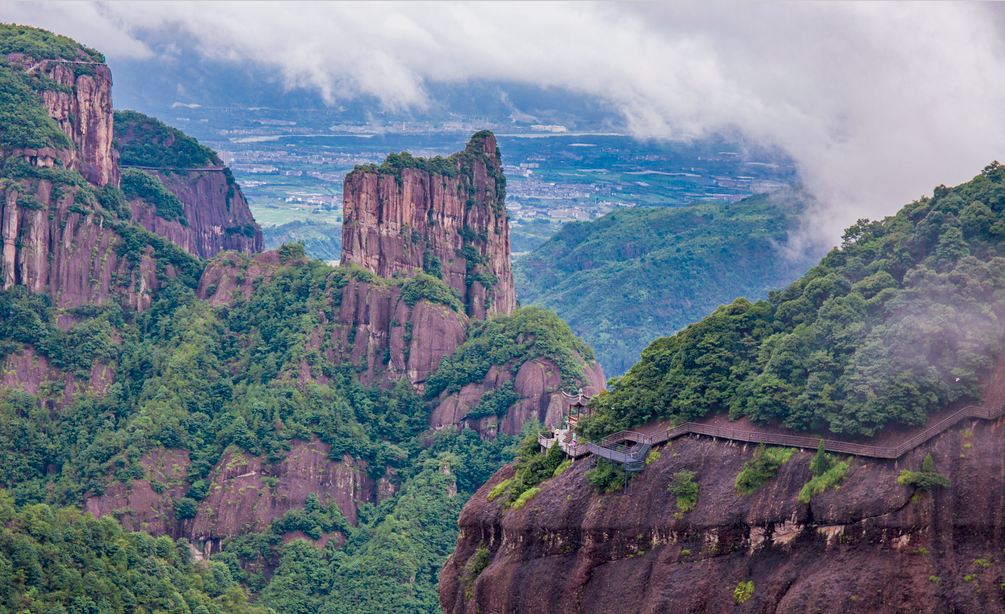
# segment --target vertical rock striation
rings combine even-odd
[[[142,201],[135,201],[132,208],[133,218],[145,228],[198,257],[206,260],[224,251],[232,250],[244,253],[257,253],[262,251],[264,243],[261,231],[240,189],[223,170],[179,171],[150,171],[150,173],[181,201],[187,223],[158,217],[156,207]]]
[[[8,54],[7,58],[13,67],[28,71],[40,71],[55,83],[57,87],[39,92],[43,105],[49,114],[74,143],[76,149],[68,151],[68,166],[80,172],[87,181],[100,187],[108,184],[119,185],[118,155],[112,146],[113,134],[112,100],[111,96],[112,78],[110,70],[105,64],[91,61],[91,57],[82,53],[79,57],[67,59],[39,60],[20,53]]]
[[[426,160],[392,154],[382,166],[358,167],[345,179],[342,263],[358,265],[383,277],[423,270],[437,276],[461,294],[468,316],[482,319],[495,313],[510,313],[517,307],[510,258],[509,230],[505,208],[505,179],[502,173],[501,157],[492,132],[482,131],[473,136],[464,151],[445,159]]]

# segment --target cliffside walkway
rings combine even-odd
[[[641,471],[645,466],[645,457],[653,444],[653,437],[632,431],[623,431],[601,439],[600,443],[588,442],[584,445],[586,451],[598,457],[603,458],[622,464],[628,472]]]
[[[163,167],[132,165],[120,165],[120,168],[133,168],[145,170],[179,171],[191,172],[202,171],[222,171],[227,167],[223,166],[215,166],[195,168]]]
[[[32,72],[36,69],[45,64],[51,62],[67,64],[75,64],[98,65],[105,65],[104,62],[74,60],[52,59],[46,59],[38,62],[23,72],[24,74],[28,74]]]
[[[893,447],[867,445],[828,439],[824,439],[824,446],[827,451],[877,458],[895,459],[946,430],[965,418],[976,418],[992,420],[1005,416],[1005,403],[991,408],[968,406],[953,413],[898,445]],[[820,438],[746,430],[688,422],[668,430],[664,433],[649,437],[651,446],[690,434],[703,435],[738,441],[811,449],[816,449],[820,442]],[[622,436],[622,432],[609,437],[608,439]],[[602,447],[588,442],[587,446]]]

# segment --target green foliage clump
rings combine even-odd
[[[554,476],[555,472],[565,459],[565,455],[558,444],[552,445],[544,454],[538,451],[540,445],[537,440],[537,434],[532,432],[527,434],[520,444],[517,453],[518,462],[516,472],[509,485],[508,503],[513,506],[530,490],[537,492],[536,487],[544,481]],[[534,495],[530,494],[524,499],[524,503]]]
[[[508,409],[523,398],[515,391],[515,386],[512,380],[505,382],[501,385],[486,392],[475,406],[470,409],[466,418],[475,419],[490,416],[503,416],[510,410]]]
[[[424,300],[445,305],[459,313],[463,313],[463,305],[458,292],[436,277],[423,273],[419,273],[403,281],[401,299],[412,308],[420,300]]]
[[[810,464],[810,470],[814,477],[803,486],[797,498],[800,503],[809,504],[812,497],[823,493],[829,488],[835,487],[846,475],[850,462],[839,462],[835,464],[830,455],[826,453],[824,441],[821,440],[816,453]]]
[[[263,608],[248,604],[248,595],[232,578],[226,566],[216,562],[205,565],[195,565],[187,540],[174,541],[167,537],[153,537],[144,533],[124,531],[111,516],[98,520],[71,507],[54,509],[44,504],[26,506],[19,509],[9,494],[0,489],[0,610],[7,612],[108,612],[125,611],[168,612],[185,605],[195,612],[213,614],[264,613]]]
[[[740,582],[735,589],[733,594],[735,602],[738,604],[744,603],[752,597],[754,592],[754,583],[750,580],[745,582]]]
[[[320,539],[323,534],[339,531],[345,534],[349,533],[350,526],[335,501],[331,501],[326,505],[322,505],[316,493],[311,493],[306,500],[304,508],[297,510],[289,510],[280,518],[272,522],[271,530],[278,535],[299,530],[315,540]]]
[[[593,361],[593,352],[583,341],[574,335],[569,327],[552,312],[537,307],[519,308],[510,315],[498,314],[484,321],[472,322],[468,330],[468,340],[451,355],[441,360],[436,372],[427,379],[425,394],[429,400],[441,394],[458,392],[464,385],[482,381],[492,365],[509,365],[517,367],[536,358],[546,358],[556,363],[562,376],[562,386],[569,391],[578,388],[576,382],[586,380],[580,359]]]
[[[175,517],[179,520],[184,520],[194,518],[198,512],[198,503],[193,499],[188,497],[184,497],[175,504]]]
[[[213,150],[198,143],[196,139],[186,135],[181,131],[166,125],[157,119],[135,111],[115,111],[113,120],[114,130],[114,137],[120,153],[120,164],[127,166],[144,166],[171,169],[188,169],[219,166],[222,162]]]
[[[127,199],[140,198],[156,207],[156,215],[167,220],[177,220],[184,226],[188,225],[183,206],[180,200],[153,176],[139,169],[127,168],[121,172],[121,185],[122,191]]]
[[[474,582],[489,565],[492,559],[492,552],[483,544],[477,548],[475,552],[464,565],[464,570],[462,576],[462,581],[467,587],[468,592]]]
[[[937,187],[932,198],[922,198],[881,221],[860,220],[845,233],[843,243],[792,285],[755,304],[740,298],[671,337],[655,340],[626,375],[612,383],[588,436],[629,428],[654,419],[696,420],[713,413],[728,413],[731,418],[746,416],[758,423],[773,421],[794,430],[825,429],[847,436],[875,434],[887,424],[922,425],[929,411],[961,400],[980,401],[982,382],[1005,346],[1005,328],[1001,325],[1005,304],[1005,168],[995,162],[970,182],[953,188]]]
[[[492,488],[487,496],[487,501],[491,502],[506,492],[512,482],[512,478],[500,481]]]
[[[745,463],[743,471],[737,475],[735,482],[736,490],[742,495],[751,495],[776,476],[779,468],[792,457],[795,452],[795,448],[779,448],[775,447],[767,448],[760,444],[755,451],[754,457]]]
[[[934,463],[930,453],[926,455],[923,464],[922,471],[918,472],[903,470],[897,480],[897,484],[912,486],[921,491],[928,492],[938,488],[947,488],[951,487],[951,481],[945,476],[934,471]]]
[[[16,53],[21,53],[37,60],[50,59],[80,60],[85,61],[104,62],[104,56],[97,51],[82,45],[67,37],[37,28],[14,24],[0,24],[0,54],[5,55]]]
[[[523,492],[512,504],[512,509],[520,509],[532,498],[542,490],[538,487],[531,487]]]
[[[833,467],[833,461],[829,454],[826,453],[824,440],[821,440],[818,446],[818,450],[810,464],[810,471],[815,477],[819,477],[823,475]]]
[[[555,470],[552,475],[552,477],[559,477],[572,466],[573,459],[569,458],[562,462]]]
[[[694,482],[695,472],[687,470],[682,470],[673,475],[668,486],[668,492],[676,496],[676,505],[681,512],[688,512],[693,510],[696,505],[699,492],[698,484]]]
[[[850,463],[842,461],[834,464],[823,473],[815,476],[803,486],[797,498],[800,503],[808,504],[813,496],[824,493],[828,488],[834,488],[844,479]]]
[[[584,475],[589,485],[598,493],[610,493],[620,488],[625,484],[626,478],[626,472],[622,466],[599,458],[595,467],[587,471]]]
[[[9,156],[14,148],[38,148],[49,147],[57,150],[73,148],[73,143],[48,114],[42,104],[41,100],[31,86],[31,80],[4,59],[0,59],[0,140],[0,150]],[[3,46],[4,38],[0,37],[0,46]],[[13,160],[8,160],[3,166],[8,166]]]

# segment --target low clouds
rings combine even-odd
[[[388,110],[424,107],[428,102],[426,84],[475,78],[561,88],[603,98],[619,110],[629,131],[642,138],[686,138],[737,128],[751,137],[784,148],[797,161],[802,177],[824,205],[808,222],[807,233],[833,244],[842,228],[859,217],[881,218],[941,183],[949,185],[968,180],[994,158],[1005,158],[1005,48],[1000,28],[1002,11],[995,6],[955,4],[802,3],[798,4],[569,4],[514,3],[494,4],[206,3],[70,4],[7,4],[0,8],[0,19],[53,29],[103,51],[110,57],[139,57],[170,52],[169,40],[178,39],[211,59],[246,59],[282,70],[288,85],[313,87],[332,102],[362,94],[377,96]]]

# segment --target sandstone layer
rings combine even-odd
[[[464,152],[452,156],[443,164],[452,165],[452,172],[436,172],[422,167],[358,168],[346,177],[344,189],[344,216],[341,260],[343,264],[357,264],[383,277],[439,268],[443,281],[459,292],[470,316],[482,319],[494,313],[509,313],[517,307],[510,258],[509,226],[504,206],[505,186],[500,157],[493,134],[483,131],[474,136]]]
[[[80,57],[61,60],[47,60],[42,62],[19,53],[6,55],[11,64],[24,70],[34,69],[43,73],[60,85],[70,88],[71,92],[49,89],[39,92],[43,103],[50,116],[57,122],[61,130],[71,138],[75,146],[75,150],[67,152],[70,167],[79,171],[89,182],[99,186],[108,184],[119,185],[118,155],[112,146],[113,134],[112,105],[112,77],[109,68],[103,64],[90,62],[90,57],[81,53]],[[87,62],[78,65],[73,62]]]
[[[493,486],[513,475],[513,465],[498,472],[466,505],[459,519],[461,534],[457,549],[440,574],[440,602],[445,613],[557,613],[756,612],[1005,612],[1005,563],[1001,555],[1005,540],[1005,457],[1001,436],[1005,423],[974,420],[961,424],[894,461],[851,458],[851,468],[839,488],[814,497],[808,505],[797,502],[798,492],[810,478],[811,450],[797,453],[766,486],[751,496],[737,496],[733,481],[754,453],[754,447],[704,438],[680,439],[663,447],[660,458],[637,476],[630,493],[594,494],[583,476],[590,463],[578,460],[567,472],[542,484],[542,491],[521,509],[505,511],[502,498],[486,501]],[[949,477],[953,486],[927,494],[896,482],[902,469],[919,471],[926,453],[933,454],[935,470]],[[681,513],[667,487],[674,472],[693,470],[700,490],[695,510]],[[464,568],[479,547],[489,549],[492,561],[471,583]],[[753,582],[753,594],[740,604],[735,591],[740,582]]]
[[[156,208],[140,200],[133,201],[133,219],[150,231],[166,239],[190,253],[203,259],[209,259],[221,252],[231,250],[247,253],[261,252],[264,244],[262,234],[239,187],[229,179],[223,170],[181,171],[148,171],[182,202],[186,223],[176,220],[167,220],[157,215]]]

